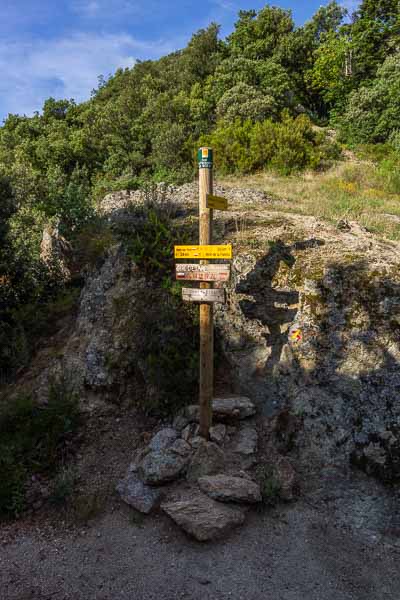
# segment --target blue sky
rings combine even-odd
[[[170,1],[154,0],[0,0],[0,122],[10,113],[31,114],[42,107],[44,100],[50,96],[57,98],[74,98],[77,102],[88,98],[92,89],[97,86],[97,77],[101,74],[107,77],[119,67],[132,66],[136,59],[156,58],[164,54],[185,46],[192,33],[214,21],[221,25],[223,37],[231,31],[240,9],[260,9],[265,5],[265,1],[253,0],[175,0]],[[291,10],[297,23],[302,24],[326,1],[316,0],[277,0],[271,3]],[[342,3],[353,9],[356,5],[356,0],[347,0]]]

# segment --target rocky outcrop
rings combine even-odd
[[[215,306],[216,336],[223,355],[229,396],[249,396],[269,423],[266,427],[270,440],[306,480],[313,474],[318,477],[321,469],[335,466],[345,472],[353,465],[389,483],[398,479],[397,448],[400,442],[400,312],[400,249],[398,243],[379,239],[355,223],[333,225],[315,218],[284,212],[287,203],[269,198],[264,192],[215,187],[215,193],[229,198],[230,211],[215,213],[215,241],[233,243],[232,277],[227,287],[227,303]],[[65,345],[46,369],[40,368],[34,384],[40,394],[48,385],[50,375],[65,373],[82,392],[82,403],[86,408],[95,398],[153,406],[158,393],[145,358],[142,343],[148,323],[157,321],[157,310],[149,315],[158,291],[127,256],[121,245],[115,245],[101,264],[88,275],[81,297],[76,323],[66,337]],[[133,217],[128,205],[145,201],[141,192],[119,192],[105,197],[99,209],[111,224]],[[214,404],[215,426],[220,421],[228,426],[224,435],[217,433],[212,440],[219,446],[230,446],[237,460],[254,455],[234,451],[233,436],[228,431],[230,425],[252,417],[242,405],[236,415],[224,413],[224,398],[221,405]],[[162,193],[175,202],[178,218],[184,221],[197,204],[197,186],[167,187]],[[196,422],[198,414],[195,406],[173,423],[179,433]],[[184,441],[196,438],[195,431],[190,428]],[[256,446],[248,434],[248,452]],[[266,441],[259,438],[256,443],[262,446]],[[188,404],[196,400],[192,397],[187,397]],[[244,449],[241,441],[235,447]]]

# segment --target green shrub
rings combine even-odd
[[[73,435],[79,424],[78,400],[76,396],[64,381],[52,384],[49,393],[48,404],[38,406],[30,396],[21,396],[15,399],[0,399],[0,516],[10,516],[18,514],[24,507],[24,490],[27,477],[36,473],[51,474],[57,470],[58,466],[63,459],[65,441]]]
[[[338,120],[339,129],[342,138],[349,143],[355,144],[364,143],[378,143],[387,142],[399,127],[400,117],[400,106],[399,102],[400,90],[400,54],[388,57],[378,70],[376,79],[371,83],[362,86],[350,94],[347,109],[342,118]]]
[[[141,406],[145,411],[160,414],[172,413],[193,398],[197,390],[198,372],[198,341],[197,308],[181,301],[181,283],[174,280],[174,245],[187,243],[191,241],[190,233],[185,226],[177,224],[176,218],[182,210],[167,198],[165,187],[149,184],[142,189],[142,202],[131,206],[129,226],[117,225],[115,232],[126,248],[127,253],[146,277],[149,284],[141,305],[137,309],[132,331],[128,333],[128,337],[135,337],[136,353],[140,358],[140,371],[145,380],[145,391],[141,401]],[[120,315],[126,313],[126,303],[129,299],[121,298],[114,301],[116,314]],[[137,364],[126,367],[135,371]]]
[[[184,405],[193,401],[197,394],[198,386],[199,340],[197,317],[198,307],[190,306],[182,301],[180,287],[172,285],[164,280],[167,288],[156,293],[152,296],[152,306],[143,311],[142,338],[139,353],[143,361],[147,390],[146,411],[155,413],[172,415]]]
[[[382,179],[384,184],[384,188],[387,192],[396,194],[400,194],[400,158],[393,157],[389,157],[381,162],[378,168],[378,174]]]
[[[339,158],[340,151],[337,145],[329,141],[326,135],[322,132],[314,129],[309,118],[304,115],[293,118],[287,112],[283,114],[282,123],[269,120],[255,123],[237,120],[231,124],[220,123],[211,135],[202,139],[201,143],[210,145],[214,148],[216,159],[216,167],[220,173],[248,173],[269,167],[283,174],[288,174],[308,168],[313,169],[319,168],[330,160]]]

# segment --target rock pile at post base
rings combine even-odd
[[[208,541],[228,533],[233,527],[243,524],[245,520],[244,506],[261,502],[262,498],[260,486],[247,470],[255,463],[258,446],[258,435],[254,419],[255,405],[246,397],[216,398],[213,403],[215,423],[211,431],[212,442],[198,436],[198,411],[196,406],[187,407],[174,421],[175,427],[165,428],[156,433],[145,447],[136,451],[126,477],[116,487],[123,501],[137,510],[146,514],[159,507],[181,528],[199,541]]]

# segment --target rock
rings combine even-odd
[[[223,443],[226,433],[226,426],[223,424],[219,424],[210,428],[210,440],[220,445]]]
[[[400,480],[400,436],[398,431],[385,430],[378,433],[375,433],[362,437],[359,433],[355,438],[357,445],[351,456],[352,462],[368,474],[372,475],[386,483],[392,484]]]
[[[173,452],[181,456],[186,457],[191,453],[192,449],[189,443],[188,443],[182,439],[177,439],[172,445],[170,448],[171,452]]]
[[[162,508],[176,523],[180,527],[199,541],[208,541],[213,540],[222,536],[230,531],[232,527],[243,524],[244,520],[244,514],[239,508],[227,506],[213,500],[207,496],[202,494],[198,494],[188,499],[163,504]]]
[[[184,441],[188,442],[191,436],[191,425],[187,424],[183,429],[181,433],[181,437]]]
[[[190,422],[188,423],[198,422],[199,420],[199,406],[197,405],[190,405],[186,407],[185,408],[184,414],[185,418]]]
[[[258,439],[258,435],[257,430],[253,427],[249,426],[245,426],[239,430],[236,436],[235,441],[234,452],[245,455],[251,455],[256,453],[257,449]]]
[[[215,398],[212,403],[213,409],[213,416],[215,420],[234,419],[245,419],[252,416],[256,413],[256,408],[249,398],[237,396],[222,398]]]
[[[190,440],[190,444],[193,449],[197,449],[203,444],[205,440],[203,437],[199,436],[196,436],[191,439]]]
[[[149,450],[147,446],[146,447],[140,448],[134,451],[133,457],[128,469],[128,472],[135,473],[133,472],[138,472],[139,468],[140,465],[144,458],[149,452]]]
[[[148,446],[150,450],[155,452],[159,452],[167,448],[173,444],[177,438],[178,434],[176,430],[171,428],[162,429],[155,434],[151,440]]]
[[[194,482],[203,476],[216,474],[222,471],[224,460],[224,455],[221,449],[215,443],[202,440],[200,444],[192,458],[187,471],[187,477],[188,481]]]
[[[173,428],[180,432],[186,428],[189,422],[188,419],[183,415],[185,414],[181,414],[176,416],[173,422]]]
[[[137,510],[143,513],[148,514],[160,503],[161,495],[159,491],[144,484],[135,473],[129,472],[126,477],[117,484],[116,490],[120,495],[123,501]]]
[[[232,397],[222,398],[215,398],[212,403],[213,413],[213,419],[216,421],[228,421],[234,419],[242,420],[252,416],[256,413],[256,407],[248,397],[233,396]],[[192,422],[198,422],[199,418],[199,407],[195,405],[192,405],[185,408],[185,415],[188,420]]]
[[[160,485],[178,479],[184,472],[189,461],[189,457],[174,453],[170,447],[169,449],[159,452],[151,452],[145,456],[139,467],[139,473],[145,483],[152,485]]]
[[[192,443],[191,437],[192,438],[196,436],[197,436],[199,430],[199,426],[193,423],[186,425],[181,434],[182,439],[190,443]]]
[[[219,475],[203,477],[198,480],[198,484],[201,490],[213,499],[225,502],[233,502],[256,503],[261,501],[260,485],[248,479],[221,474],[217,474]]]

